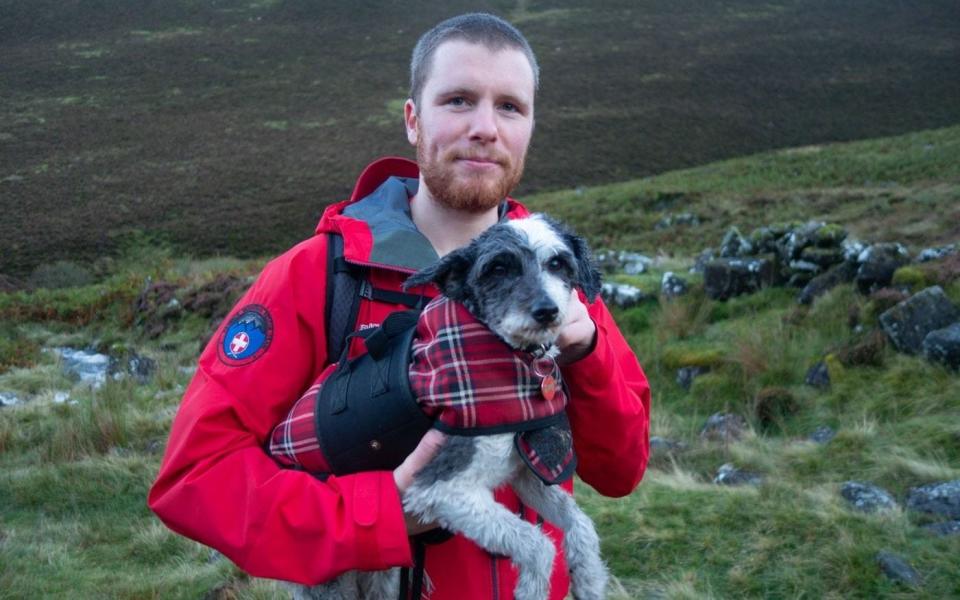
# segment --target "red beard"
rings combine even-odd
[[[463,154],[455,151],[449,151],[435,158],[429,157],[423,143],[424,138],[420,134],[417,145],[417,160],[424,182],[435,200],[440,204],[449,208],[474,213],[483,213],[495,207],[514,189],[521,179],[524,167],[524,156],[515,165],[506,155],[498,155],[494,158],[504,173],[498,176],[491,174],[458,175],[454,163],[459,158],[464,158]]]

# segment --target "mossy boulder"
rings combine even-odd
[[[716,348],[681,348],[671,347],[664,350],[662,358],[663,364],[667,369],[674,370],[686,367],[693,367],[708,368],[717,367],[725,362],[725,352]]]
[[[909,265],[898,268],[894,273],[891,282],[894,287],[907,288],[913,290],[917,290],[925,288],[935,283],[929,270],[916,265]]]

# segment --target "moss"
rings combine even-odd
[[[677,369],[685,367],[716,367],[724,363],[726,354],[723,350],[716,348],[702,348],[676,347],[667,347],[663,352],[662,361],[665,367],[669,369]]]
[[[815,243],[819,246],[838,246],[847,236],[847,231],[842,225],[834,223],[830,223],[822,226],[814,233]]]
[[[899,287],[907,287],[913,291],[917,291],[928,287],[933,283],[927,270],[912,265],[908,265],[899,268],[894,272],[892,280],[893,285]]]

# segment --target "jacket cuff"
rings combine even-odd
[[[609,380],[609,368],[613,363],[614,358],[606,338],[606,333],[596,321],[596,333],[593,346],[587,354],[575,362],[565,365],[561,370],[564,380],[568,382],[576,382],[577,387],[583,389],[594,389],[607,387]]]
[[[353,507],[353,516],[357,533],[357,549],[362,563],[371,565],[366,570],[382,570],[397,566],[412,564],[412,558],[402,505],[392,472],[388,471],[374,471],[354,474]]]

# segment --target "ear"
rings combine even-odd
[[[565,231],[563,235],[565,241],[572,251],[577,262],[577,274],[576,285],[582,289],[588,301],[593,302],[601,290],[601,274],[594,264],[591,252],[585,240],[581,237]]]
[[[410,144],[416,146],[418,139],[419,130],[418,127],[418,111],[412,99],[407,99],[404,105],[404,120],[407,137]]]
[[[468,297],[466,279],[475,258],[473,249],[468,246],[448,254],[432,265],[410,276],[403,284],[403,289],[407,290],[415,286],[433,283],[438,287],[442,294],[455,301],[463,301]]]

